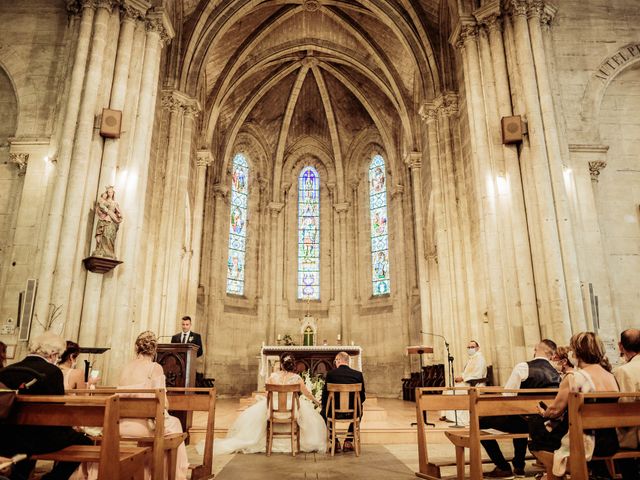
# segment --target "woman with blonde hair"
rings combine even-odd
[[[572,336],[567,357],[568,361],[576,367],[573,374],[565,375],[554,401],[545,409],[539,407],[540,415],[545,419],[558,419],[565,414],[570,393],[575,392],[587,393],[594,392],[619,392],[617,383],[611,372],[611,366],[605,354],[604,344],[594,332],[582,332]],[[552,457],[549,453],[552,449],[542,448],[537,448],[533,439],[530,449],[542,462],[549,467],[553,465],[552,470],[553,474],[550,479],[563,476],[566,472],[570,450],[569,443],[569,436],[567,432],[562,438],[560,444],[554,451]],[[618,448],[618,444],[615,429],[601,429],[592,434],[585,434],[584,439],[586,457],[588,461],[594,456],[606,456],[614,453]],[[537,444],[543,444],[544,440]]]
[[[124,366],[118,384],[118,388],[125,389],[150,389],[166,387],[165,376],[161,365],[155,362],[158,344],[156,334],[150,331],[145,331],[138,336],[135,342],[135,349],[136,357]],[[145,419],[123,419],[120,423],[120,432],[122,436],[133,437],[144,437],[153,435],[152,428]],[[177,449],[176,470],[175,480],[183,480],[187,478],[189,464],[185,445],[183,442]],[[165,411],[165,434],[182,433],[182,427],[179,420]],[[150,472],[148,467],[145,471],[145,479],[150,478]]]

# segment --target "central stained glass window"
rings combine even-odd
[[[320,194],[320,179],[317,171],[312,165],[303,168],[299,176],[298,191],[298,277],[297,298],[305,300],[319,300],[320,296],[320,206],[319,198]]]
[[[244,295],[245,266],[245,257],[247,230],[248,184],[249,165],[243,154],[237,154],[233,159],[231,194],[230,217],[229,240],[227,270],[227,286],[226,290],[227,294]]]

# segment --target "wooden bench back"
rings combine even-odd
[[[65,393],[88,399],[114,395],[119,398],[119,412],[120,418],[145,419],[154,420],[155,428],[150,436],[153,437],[153,447],[152,451],[154,472],[164,472],[164,455],[163,448],[165,431],[164,418],[166,397],[164,389],[120,389],[111,387],[92,390],[83,389],[69,390]],[[107,437],[103,433],[102,443]]]
[[[118,461],[113,460],[119,458],[119,431],[118,424],[120,416],[120,399],[115,395],[96,397],[22,395],[18,395],[9,416],[4,424],[23,425],[54,426],[81,426],[102,427],[104,439],[100,452],[99,470],[98,474],[99,478],[118,478],[120,465]]]
[[[589,477],[586,463],[583,436],[584,430],[605,428],[634,427],[640,427],[640,392],[622,393],[592,393],[588,394],[576,393],[570,393],[568,406],[569,418],[570,454],[569,461],[572,480],[587,480]],[[588,403],[592,400],[596,401],[600,399],[625,399],[621,402],[609,403]]]
[[[512,390],[502,389],[498,387],[480,387],[470,389],[470,402],[469,406],[470,414],[470,418],[488,417],[493,416],[538,414],[538,406],[540,401],[544,401],[548,404],[554,399],[559,389],[522,389]],[[502,395],[505,393],[510,395]]]

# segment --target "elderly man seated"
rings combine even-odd
[[[22,361],[0,370],[0,381],[10,388],[29,395],[64,395],[63,374],[56,364],[67,343],[55,333],[46,332],[33,340],[29,346],[29,354]],[[91,445],[92,441],[85,435],[69,427],[19,426],[4,426],[0,439],[0,456],[11,457],[17,453],[38,454],[56,451],[71,445]],[[54,479],[68,479],[78,466],[78,463],[58,462],[50,472],[40,478],[47,480]],[[27,480],[35,465],[35,461],[25,460],[14,465],[11,480]]]

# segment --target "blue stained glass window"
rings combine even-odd
[[[311,166],[304,167],[299,175],[298,194],[298,279],[297,298],[307,300],[318,300],[320,296],[320,222],[319,213],[320,179],[317,170]]]
[[[226,292],[230,294],[243,295],[244,291],[245,267],[245,258],[247,227],[248,183],[249,166],[243,154],[238,154],[233,158],[232,176],[228,256],[227,269],[227,285]]]
[[[369,185],[370,207],[371,237],[372,279],[373,295],[381,295],[390,293],[389,251],[388,230],[387,199],[385,164],[383,157],[377,154],[373,158],[369,166]]]

